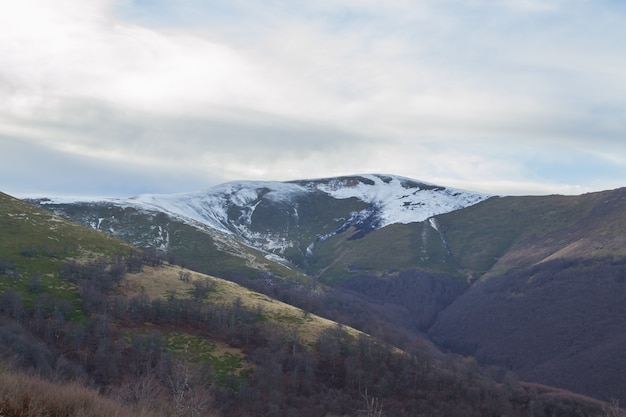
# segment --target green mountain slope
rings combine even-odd
[[[338,234],[319,245],[315,253],[308,259],[310,263],[309,270],[320,277],[323,282],[334,283],[339,283],[353,276],[362,275],[380,276],[411,269],[416,269],[456,274],[456,268],[453,260],[442,241],[439,232],[428,222],[417,222],[406,224],[394,224],[378,230],[373,231],[359,238],[353,238],[359,231],[352,229],[342,234]]]
[[[48,204],[44,199],[41,207],[51,210],[57,214],[76,223],[98,230],[125,241],[137,248],[153,250],[163,254],[169,260],[208,274],[226,277],[254,277],[262,273],[267,273],[284,278],[305,279],[295,268],[289,269],[271,259],[266,258],[266,254],[238,242],[225,233],[204,227],[198,224],[194,226],[160,212],[151,211],[105,203]]]
[[[5,194],[0,193],[0,258],[6,263],[12,264],[17,271],[46,273],[55,271],[63,260],[70,258],[81,260],[86,260],[104,256],[109,257],[127,254],[134,249],[129,245],[99,232],[83,227],[54,215],[47,211],[29,204]]]
[[[68,221],[40,208],[31,205],[0,192],[0,276],[7,277],[0,280],[0,294],[10,290],[16,291],[24,304],[31,305],[40,294],[47,294],[66,303],[68,312],[74,319],[84,320],[85,316],[76,284],[60,279],[60,270],[62,265],[69,260],[80,262],[87,262],[102,258],[113,258],[127,256],[131,253],[137,253],[136,249],[128,244],[104,234]]]
[[[626,210],[626,188],[610,191],[574,196],[546,196],[493,198],[468,208],[436,217],[448,247],[458,266],[475,277],[488,276],[518,268],[527,267],[549,259],[585,257],[626,256]]]

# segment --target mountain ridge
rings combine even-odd
[[[84,197],[46,197],[49,203],[106,202],[145,208],[149,210],[158,210],[202,223],[227,233],[233,233],[223,222],[227,217],[223,205],[216,205],[216,200],[225,200],[237,206],[245,206],[266,196],[273,202],[285,201],[303,194],[320,191],[336,199],[344,199],[355,198],[363,202],[382,207],[382,218],[378,228],[397,223],[406,223],[422,221],[439,214],[469,206],[492,196],[490,195],[437,185],[405,177],[386,174],[363,174],[359,175],[287,181],[259,181],[247,180],[226,182],[200,191],[168,194],[142,194],[128,198]],[[211,209],[197,207],[197,203],[206,203]]]
[[[436,215],[473,205],[489,197],[483,194],[431,184],[400,176],[373,174],[283,182],[271,181],[234,181],[218,185],[202,191],[173,194],[145,194],[125,199],[96,199],[50,198],[37,200],[40,204],[52,207],[59,204],[94,203],[103,203],[153,212],[161,212],[208,232],[212,230],[235,238],[238,242],[283,258],[291,248],[305,256],[310,256],[318,243],[354,227],[358,232],[353,238],[361,237],[369,232],[397,223],[404,224],[423,221]],[[333,210],[324,219],[320,213],[329,207]],[[92,228],[98,229],[101,221],[91,223]]]

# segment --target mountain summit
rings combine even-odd
[[[103,199],[101,202],[153,212],[160,212],[191,225],[224,233],[249,246],[282,255],[291,247],[304,245],[305,251],[311,252],[316,242],[352,228],[359,232],[354,238],[361,237],[369,232],[396,223],[404,224],[424,221],[434,216],[467,207],[486,199],[487,195],[449,188],[392,175],[369,174],[364,175],[284,182],[260,181],[238,181],[225,183],[203,191],[178,194],[146,194],[127,199]],[[52,199],[49,204],[68,203],[67,200]]]

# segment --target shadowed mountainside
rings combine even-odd
[[[622,377],[626,372],[626,278],[626,259],[583,258],[547,261],[529,268],[492,277],[475,285],[442,312],[429,334],[439,345],[451,350],[476,357],[479,362],[497,364],[515,371],[521,378],[572,390],[606,400],[613,398],[626,398],[626,382]]]

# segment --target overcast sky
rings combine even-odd
[[[286,180],[363,173],[387,173],[494,194],[570,194],[626,186],[626,2],[619,0],[322,0],[311,1],[255,0],[1,0],[0,5],[0,191],[16,195],[91,195],[112,196],[193,191],[231,180]]]

